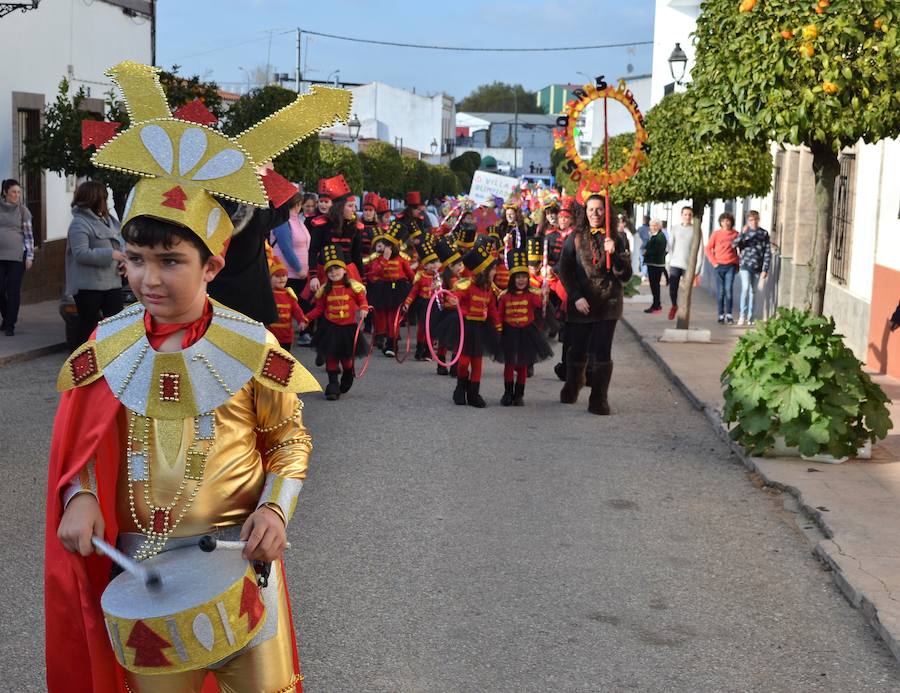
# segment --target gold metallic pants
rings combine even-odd
[[[278,615],[277,634],[272,638],[234,658],[226,664],[212,671],[223,693],[292,693],[299,680],[294,678],[293,646],[287,599],[279,562],[272,565],[273,574],[278,569],[278,584],[280,589]],[[132,693],[199,693],[202,689],[203,682],[209,671],[203,669],[175,674],[141,675],[127,672],[127,685]]]

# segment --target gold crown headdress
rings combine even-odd
[[[220,253],[234,230],[230,217],[214,196],[258,207],[266,207],[275,190],[283,188],[289,183],[270,170],[263,178],[258,168],[303,139],[338,120],[344,122],[349,118],[352,96],[347,90],[313,86],[311,95],[302,96],[232,139],[196,119],[187,119],[190,109],[182,109],[172,116],[158,77],[159,68],[125,61],[106,72],[121,89],[131,121],[129,128],[104,142],[91,158],[95,165],[142,176],[127,198],[122,224],[138,216],[156,217],[188,228],[198,235],[214,254]]]

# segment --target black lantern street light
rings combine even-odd
[[[439,145],[435,137],[432,141],[430,147],[431,155],[434,156],[436,155]]]
[[[348,129],[351,142],[352,141],[357,141],[361,127],[361,123],[358,118],[355,112],[352,117],[348,122]]]
[[[676,43],[673,51],[668,59],[671,74],[673,79],[677,85],[682,86],[686,70],[688,60],[687,56],[681,47],[680,43]]]
[[[0,18],[17,10],[24,12],[38,9],[38,7],[40,0],[31,0],[23,2],[0,2]]]

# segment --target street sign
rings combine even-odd
[[[519,182],[517,178],[495,174],[478,170],[474,174],[469,195],[477,204],[483,204],[490,201],[495,197],[499,197],[506,201],[514,191],[518,190]]]

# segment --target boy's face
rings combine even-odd
[[[346,271],[344,268],[337,266],[331,266],[327,271],[327,276],[330,281],[335,283],[343,280],[346,273]]]
[[[201,263],[199,250],[192,244],[176,237],[168,250],[163,245],[141,246],[125,243],[127,277],[130,287],[138,299],[153,317],[163,323],[176,323],[193,321],[201,316],[205,305],[207,285],[225,265],[222,256],[212,256],[205,263]]]
[[[288,276],[285,273],[279,273],[271,276],[271,285],[273,289],[284,289],[287,285]]]

